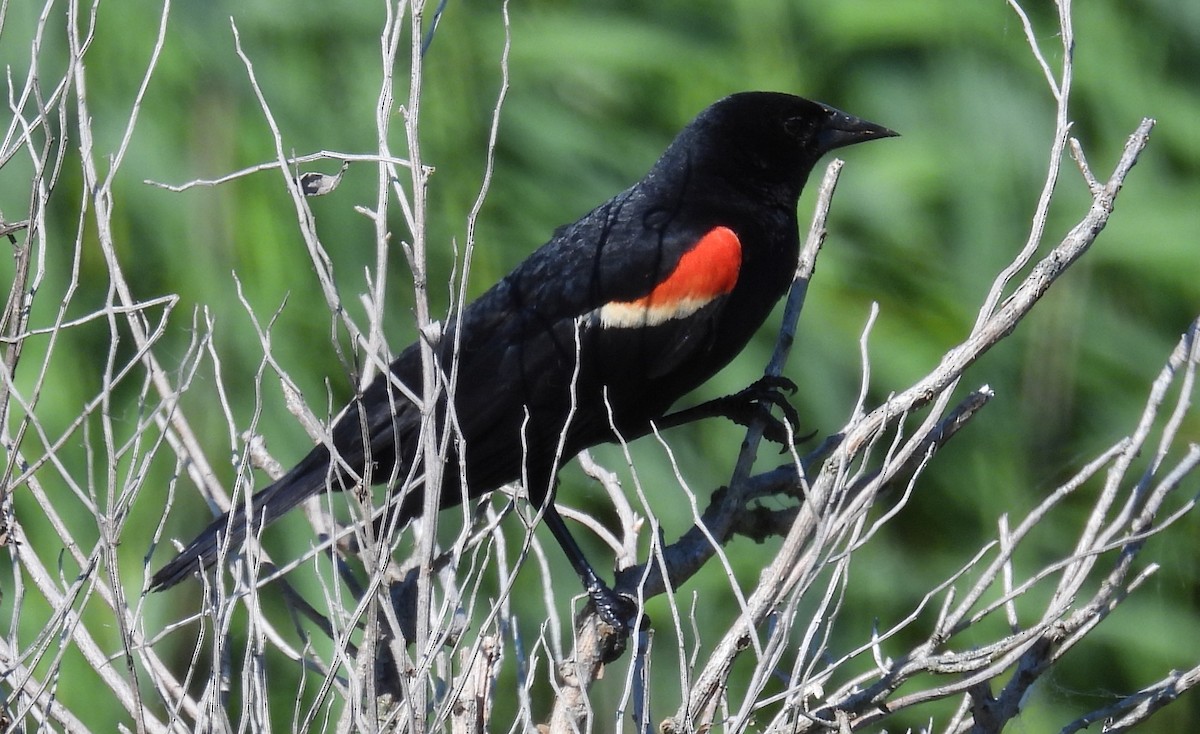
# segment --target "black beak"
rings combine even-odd
[[[897,132],[882,126],[847,114],[831,107],[824,107],[827,115],[817,136],[818,146],[825,152],[838,148],[874,139],[900,136]]]

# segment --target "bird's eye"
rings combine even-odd
[[[806,117],[797,116],[786,119],[783,124],[785,132],[790,136],[797,139],[804,139],[810,136],[813,130],[813,121]]]

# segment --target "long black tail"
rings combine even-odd
[[[294,468],[276,482],[264,488],[252,497],[253,519],[248,521],[244,505],[240,504],[234,511],[225,513],[214,521],[182,551],[153,575],[149,587],[151,591],[159,591],[175,585],[193,573],[208,568],[214,564],[222,547],[236,550],[249,532],[255,533],[309,497],[325,491],[329,481],[329,453],[326,447],[318,446]]]

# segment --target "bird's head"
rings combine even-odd
[[[743,187],[757,193],[767,190],[794,200],[818,160],[826,153],[837,148],[879,138],[897,136],[892,130],[847,114],[827,105],[784,93],[766,92],[743,92],[721,99],[704,110],[679,135],[663,158],[705,176],[716,175],[734,187]]]

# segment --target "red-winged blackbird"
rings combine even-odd
[[[627,606],[594,574],[552,503],[555,475],[560,465],[588,446],[645,435],[676,401],[722,368],[743,348],[788,287],[798,259],[797,199],[817,159],[832,149],[897,133],[815,102],[780,93],[751,92],[732,95],[711,105],[684,129],[643,179],[565,228],[461,313],[461,327],[451,318],[434,348],[442,382],[454,372],[452,426],[459,440],[449,442],[440,501],[443,509],[523,478],[531,501],[545,507],[544,518],[607,621],[625,625]],[[253,521],[243,506],[217,519],[153,577],[150,589],[164,589],[214,562],[223,543],[236,550],[244,537],[320,491],[353,487],[367,474],[372,482],[408,487],[395,518],[403,523],[422,512],[420,410],[406,394],[421,395],[421,350],[413,344],[349,406],[332,427],[330,445],[319,445],[284,477],[251,497]],[[445,390],[437,403],[439,430],[446,424]]]

